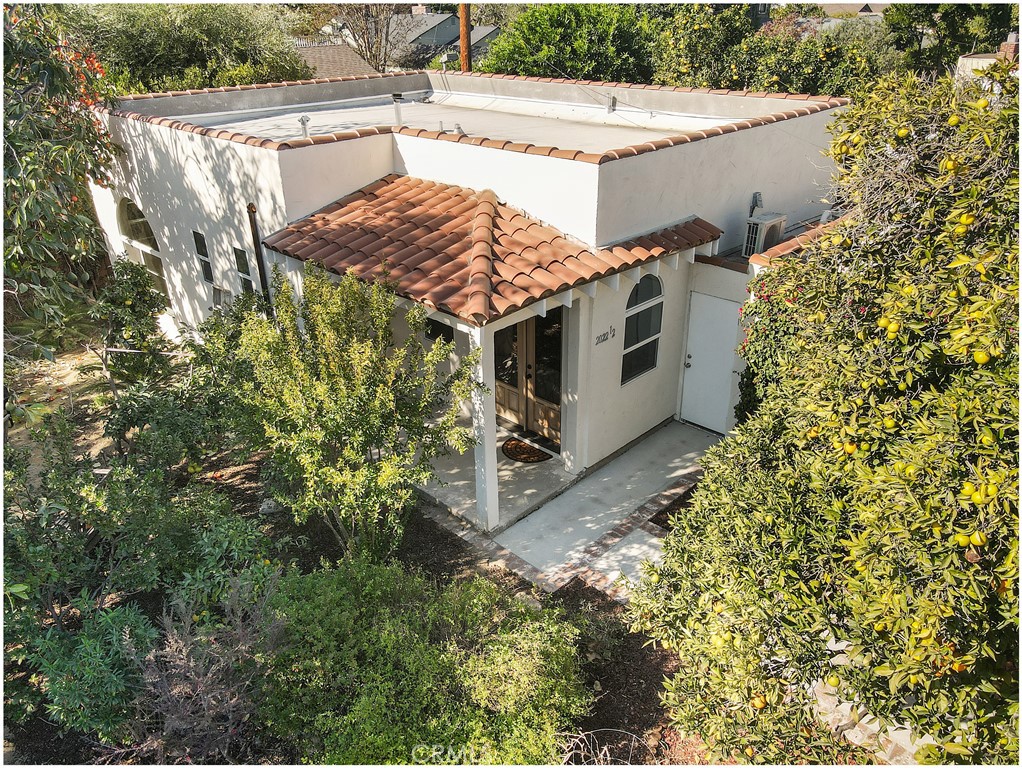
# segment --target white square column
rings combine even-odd
[[[476,503],[478,524],[484,530],[492,530],[499,525],[499,510],[496,429],[494,345],[492,329],[472,327],[469,334],[471,348],[481,350],[474,377],[475,381],[483,386],[484,390],[474,390],[472,397],[472,417],[476,444],[474,448],[476,481]]]

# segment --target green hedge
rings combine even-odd
[[[887,722],[906,723],[939,743],[916,754],[921,761],[1018,762],[1018,79],[1004,68],[993,68],[994,82],[891,76],[835,119],[831,152],[839,168],[833,198],[849,214],[799,255],[757,277],[744,312],[748,338],[743,352],[753,371],[759,406],[740,428],[706,455],[704,480],[665,543],[663,565],[649,569],[632,602],[632,622],[679,652],[682,669],[667,686],[665,702],[680,727],[703,732],[719,753],[765,762],[843,760],[846,747],[816,732],[809,686],[827,680],[842,700],[856,702]],[[844,643],[843,659],[826,647],[825,637]]]

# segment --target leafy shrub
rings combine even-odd
[[[809,690],[819,680],[830,681],[841,700],[856,702],[885,721],[906,723],[938,742],[916,754],[923,760],[1018,763],[1018,80],[1001,66],[977,83],[890,76],[836,119],[832,152],[839,166],[834,200],[850,213],[795,258],[766,271],[754,284],[756,299],[746,305],[747,355],[762,403],[745,424],[706,454],[704,479],[665,542],[663,565],[649,568],[631,606],[633,622],[679,653],[682,666],[664,695],[675,722],[712,740],[718,753],[767,762],[839,759],[841,747],[816,744]]]
[[[307,760],[332,763],[411,762],[419,745],[443,745],[443,754],[433,760],[522,763],[550,762],[558,753],[557,734],[586,711],[591,697],[582,682],[575,646],[579,633],[552,611],[530,609],[481,579],[440,589],[419,575],[355,556],[327,569],[303,576],[295,574],[285,577],[273,602],[285,628],[281,645],[271,662],[264,698],[263,714],[273,731],[302,745]]]
[[[104,348],[95,352],[99,358],[102,371],[108,378],[115,397],[118,393],[117,384],[167,380],[171,372],[171,358],[165,354],[172,346],[159,329],[157,319],[158,315],[166,310],[167,300],[155,287],[151,277],[143,265],[121,259],[113,264],[113,279],[104,287],[90,313],[103,327]]]
[[[101,740],[115,739],[135,684],[127,681],[125,648],[110,626],[116,621],[143,637],[132,608],[124,602],[139,592],[175,591],[195,605],[205,624],[223,617],[216,607],[239,581],[259,595],[273,579],[269,542],[251,522],[233,516],[226,498],[206,488],[190,486],[180,489],[168,482],[162,469],[141,469],[118,458],[104,467],[101,460],[77,453],[72,426],[59,411],[37,434],[41,462],[33,468],[26,450],[5,452],[4,517],[4,567],[9,599],[5,601],[5,703],[14,707],[5,711],[22,719],[44,702],[58,721],[79,729],[95,728]],[[70,671],[75,653],[87,659],[88,674],[76,681]],[[33,674],[39,676],[43,689],[33,683]],[[135,649],[143,656],[148,647]]]
[[[863,20],[848,21],[831,30],[821,30],[817,22],[803,23],[797,9],[784,6],[774,16],[773,20],[755,30],[748,15],[748,6],[732,5],[721,7],[703,4],[694,4],[681,8],[663,32],[654,53],[656,83],[696,87],[743,89],[772,92],[821,93],[845,95],[856,94],[882,74],[905,70],[905,56],[895,49],[893,38],[885,26]]]
[[[451,375],[441,374],[440,365],[449,359],[453,345],[439,340],[428,349],[421,338],[426,316],[420,306],[398,315],[393,294],[386,285],[365,283],[350,273],[335,283],[320,269],[307,266],[301,300],[296,302],[288,282],[275,271],[276,316],[272,319],[250,312],[241,323],[239,358],[251,367],[252,380],[241,383],[235,395],[263,430],[258,445],[268,448],[277,481],[273,488],[278,501],[293,510],[299,521],[317,514],[343,545],[384,555],[399,543],[404,514],[413,499],[413,486],[425,484],[433,475],[431,460],[450,449],[465,450],[471,442],[471,430],[456,424],[461,402],[469,396],[474,386],[470,375],[475,355],[461,361]],[[407,323],[408,337],[398,344],[393,326]]]
[[[641,83],[648,82],[652,72],[649,49],[649,22],[634,8],[626,5],[553,3],[535,5],[524,10],[509,23],[503,26],[478,68],[482,71],[524,75]]]
[[[115,740],[124,735],[123,727],[131,706],[143,683],[141,672],[133,660],[138,653],[147,654],[156,640],[157,632],[147,618],[134,606],[128,605],[98,611],[85,616],[80,631],[71,634],[52,627],[38,642],[37,655],[39,670],[44,679],[43,688],[47,696],[47,712],[57,722],[67,727],[86,732],[95,732],[102,741]]]

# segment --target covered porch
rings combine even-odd
[[[499,521],[492,531],[505,529],[540,507],[576,482],[577,476],[566,471],[559,457],[553,454],[549,460],[532,463],[524,463],[513,460],[502,452],[504,441],[515,438],[518,431],[505,422],[495,424],[495,448],[491,458],[496,471],[499,506]],[[470,450],[463,454],[452,453],[434,460],[438,479],[420,489],[429,497],[459,517],[478,525],[476,453]]]

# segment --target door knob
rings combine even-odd
[[[684,366],[686,369],[691,367],[692,364],[690,362],[686,362]]]
[[[526,375],[526,379],[529,380],[533,379],[532,378],[532,374],[531,373],[527,373]]]

